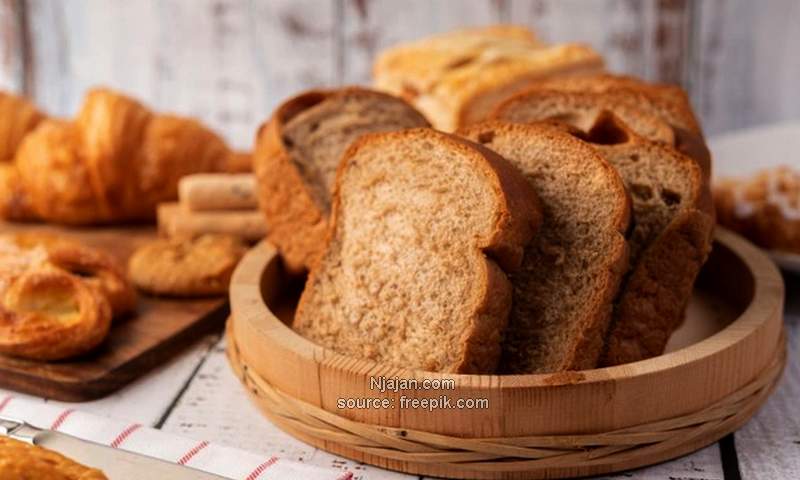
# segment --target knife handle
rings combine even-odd
[[[21,420],[3,416],[0,416],[0,436],[5,436],[31,444],[35,444],[36,437],[44,431]]]

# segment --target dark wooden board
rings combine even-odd
[[[114,320],[109,336],[99,348],[80,358],[57,362],[38,362],[0,356],[0,387],[63,401],[86,401],[107,395],[162,363],[205,334],[222,327],[228,311],[226,298],[214,298],[186,300],[159,298],[139,293],[136,314]],[[10,224],[0,222],[0,232],[25,231],[38,231],[68,236],[110,253],[124,263],[137,246],[155,237],[157,233],[153,227],[118,227],[79,229],[39,225]]]

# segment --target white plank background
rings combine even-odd
[[[613,70],[681,84],[688,88],[708,134],[713,134],[758,124],[800,119],[800,95],[796,89],[800,71],[800,2],[793,0],[640,0],[209,0],[0,0],[0,89],[26,94],[52,115],[73,115],[88,87],[106,85],[130,93],[156,108],[197,116],[225,135],[236,148],[250,149],[255,130],[282,98],[307,87],[368,82],[372,60],[377,52],[388,45],[461,26],[509,22],[532,26],[546,41],[586,41],[602,52]],[[109,398],[78,406],[91,412],[157,426],[176,433],[269,454],[276,453],[312,464],[354,468],[361,478],[381,480],[408,477],[365,466],[359,466],[308,447],[277,430],[258,414],[229,370],[218,338],[207,337],[172,361]],[[761,412],[734,436],[739,460],[725,475],[718,445],[665,464],[608,478],[733,480],[737,478],[800,478],[800,300],[789,298],[787,309],[792,361],[778,390]],[[789,292],[800,292],[800,279],[789,281]]]
[[[800,118],[800,96],[796,91],[796,80],[800,75],[800,63],[796,49],[800,42],[800,1],[703,0],[379,0],[105,0],[0,0],[0,88],[28,94],[46,110],[56,115],[74,114],[87,87],[105,84],[132,94],[157,108],[198,116],[225,135],[238,148],[250,148],[254,131],[281,99],[306,87],[368,82],[373,55],[390,44],[462,26],[507,21],[532,26],[548,41],[580,41],[590,43],[606,56],[610,68],[656,80],[681,83],[689,89],[709,134],[753,125]]]

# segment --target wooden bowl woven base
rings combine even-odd
[[[710,444],[742,426],[766,400],[778,382],[786,362],[786,346],[783,334],[772,361],[761,375],[741,389],[702,410],[690,414],[613,431],[587,435],[564,435],[488,438],[461,438],[422,431],[379,426],[353,421],[292,397],[278,390],[255,372],[243,361],[233,335],[231,317],[227,330],[227,353],[230,364],[253,400],[273,423],[295,436],[317,447],[357,460],[382,466],[387,464],[374,459],[398,460],[410,466],[404,471],[419,474],[431,474],[426,465],[436,465],[436,472],[443,468],[452,469],[446,476],[454,478],[475,478],[475,473],[497,473],[524,472],[531,474],[553,467],[599,467],[593,472],[612,472],[656,463],[680,456]]]
[[[388,469],[437,477],[486,479],[565,478],[618,472],[665,461],[707,446],[743,425],[766,400],[778,381],[786,361],[786,340],[783,333],[784,282],[774,265],[763,253],[735,234],[719,228],[713,252],[701,274],[682,330],[674,334],[672,349],[658,357],[621,366],[576,372],[534,375],[456,375],[409,370],[345,356],[309,342],[289,328],[300,284],[284,274],[275,248],[265,241],[250,251],[237,268],[231,283],[231,318],[228,324],[228,354],[231,366],[259,408],[276,425],[301,440],[335,454]],[[378,392],[371,385],[375,376],[388,378],[453,380],[454,388],[446,392],[411,390]],[[487,409],[444,408],[430,411],[399,406],[400,398],[428,400],[444,393],[454,399],[487,399]],[[340,400],[356,398],[397,400],[399,408],[341,408]]]

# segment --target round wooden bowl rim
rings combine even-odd
[[[410,378],[433,377],[454,379],[458,385],[476,385],[477,378],[493,377],[490,383],[522,388],[543,386],[552,387],[561,384],[604,382],[618,378],[656,374],[680,364],[684,365],[699,362],[731,347],[754,332],[770,316],[761,309],[763,303],[777,292],[776,298],[783,299],[783,282],[778,269],[768,256],[742,237],[718,226],[715,232],[715,241],[723,245],[734,254],[752,273],[755,286],[752,299],[738,318],[718,332],[694,344],[654,358],[623,365],[568,373],[560,380],[552,374],[498,375],[485,375],[441,373],[389,366],[397,376]],[[230,298],[232,312],[251,311],[247,316],[237,317],[237,321],[244,321],[273,324],[269,330],[257,329],[284,344],[293,346],[293,352],[299,356],[316,363],[323,358],[336,362],[344,369],[351,370],[347,362],[338,362],[352,358],[315,344],[295,332],[272,313],[261,296],[256,299],[235,293],[248,291],[248,286],[260,285],[263,273],[272,262],[279,261],[278,251],[266,239],[247,252],[231,279]],[[363,359],[357,373],[363,373],[365,364],[375,368],[383,364]],[[782,302],[778,301],[769,307],[776,309],[782,308]]]

